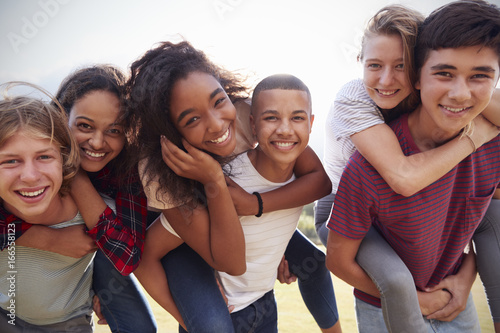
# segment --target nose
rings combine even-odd
[[[293,132],[293,128],[291,123],[288,119],[285,119],[281,120],[276,132],[280,135],[285,136],[291,135]]]
[[[104,146],[104,138],[103,134],[99,131],[95,131],[89,140],[89,145],[90,145],[92,149],[97,150],[102,149]]]
[[[21,175],[20,177],[23,182],[29,183],[38,180],[40,177],[40,173],[33,161],[26,161],[22,169]]]
[[[394,72],[392,68],[389,67],[391,66],[386,66],[383,70],[380,77],[380,84],[383,86],[389,86],[393,83],[394,79]]]
[[[463,78],[457,78],[454,84],[451,88],[448,94],[450,98],[458,102],[462,102],[466,101],[471,98],[471,93],[470,88],[465,79]]]
[[[224,125],[224,119],[223,119],[221,114],[215,111],[213,111],[209,113],[208,117],[208,121],[207,128],[209,132],[215,133],[219,132],[223,129]]]

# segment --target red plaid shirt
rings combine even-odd
[[[97,191],[116,199],[116,214],[108,206],[100,216],[99,220],[95,227],[87,231],[88,235],[94,239],[97,245],[112,262],[117,270],[123,275],[129,275],[139,264],[144,246],[144,242],[147,220],[147,202],[138,173],[127,176],[126,185],[119,186],[117,177],[111,177],[109,168],[105,168],[96,174],[88,174]],[[8,212],[0,206],[0,249],[3,250],[30,228],[31,224],[23,221]]]

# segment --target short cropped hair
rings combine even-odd
[[[311,95],[309,89],[305,83],[298,78],[292,75],[288,74],[276,74],[267,77],[260,81],[255,88],[253,92],[252,99],[252,106],[256,104],[259,96],[260,92],[267,90],[279,89],[284,90],[297,90],[306,92],[309,100],[309,105],[312,110],[312,102]],[[252,113],[254,108],[252,107]]]
[[[0,147],[4,145],[6,141],[18,132],[24,130],[34,137],[42,139],[49,139],[59,147],[62,155],[63,182],[60,191],[61,195],[68,194],[70,187],[70,183],[78,170],[80,159],[79,149],[68,125],[68,121],[66,115],[63,110],[40,99],[24,96],[16,96],[14,97],[7,97],[0,101],[0,143]]]
[[[457,48],[475,46],[479,46],[492,48],[499,57],[500,63],[500,10],[498,6],[481,0],[464,0],[450,3],[439,8],[432,12],[424,21],[422,25],[418,36],[415,57],[416,67],[418,74],[427,59],[430,51],[445,48]]]

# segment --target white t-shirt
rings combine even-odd
[[[375,103],[369,96],[361,79],[357,79],[345,84],[339,91],[331,107],[327,117],[325,129],[325,146],[323,163],[326,171],[329,176],[332,183],[332,193],[336,193],[341,176],[347,162],[356,149],[351,139],[351,135],[362,131],[375,125],[384,123],[384,119],[380,110]]]
[[[247,270],[243,275],[235,276],[220,272],[219,275],[228,300],[228,304],[236,306],[234,311],[239,311],[263,296],[267,292],[273,289],[277,276],[277,269],[290,239],[295,231],[303,206],[294,208],[265,213],[260,217],[250,216],[241,216],[240,219],[245,237]],[[256,192],[267,192],[280,187],[294,180],[294,175],[285,183],[274,183],[262,177],[254,167],[248,157],[247,152],[238,156],[231,164],[232,179],[249,193]]]

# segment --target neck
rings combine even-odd
[[[259,173],[263,177],[272,182],[280,183],[289,180],[293,174],[293,170],[295,163],[279,163],[271,159],[266,155],[265,155],[258,147],[254,149],[249,151],[248,154],[250,160],[252,164]]]
[[[460,132],[450,132],[443,129],[436,125],[436,124],[422,109],[422,104],[414,111],[408,115],[408,126],[413,139],[415,143],[422,152],[435,148],[444,144],[457,136]]]

